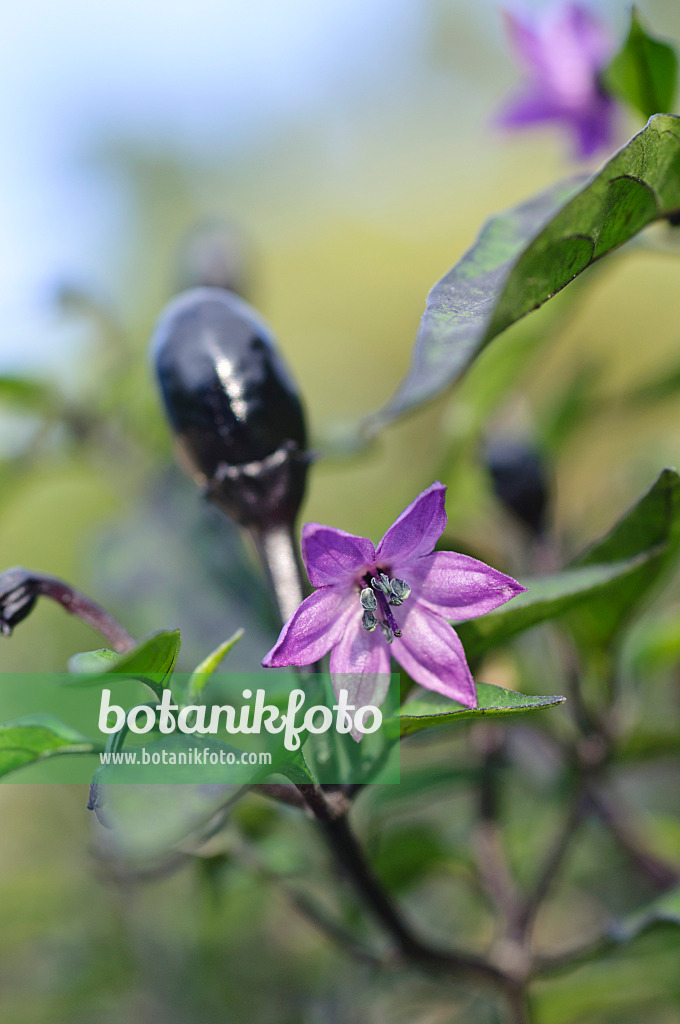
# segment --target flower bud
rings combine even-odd
[[[242,525],[260,530],[293,521],[303,497],[308,462],[304,414],[297,391],[266,326],[246,302],[226,289],[203,287],[189,290],[172,301],[161,316],[154,335],[152,353],[168,418],[177,436],[182,459],[210,499]]]
[[[515,438],[498,437],[491,440],[486,446],[486,463],[492,480],[494,491],[499,500],[535,535],[541,535],[544,531],[549,498],[549,485],[543,460],[537,450],[526,441]]]
[[[38,596],[36,581],[32,574],[22,568],[14,568],[4,572],[0,577],[0,632],[7,636],[11,635],[13,628],[31,613]]]

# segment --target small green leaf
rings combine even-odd
[[[76,673],[76,678],[66,685],[81,687],[101,685],[103,673],[136,678],[147,683],[157,696],[161,697],[161,692],[174,669],[181,645],[181,638],[179,630],[158,632],[143,640],[131,651],[121,654],[105,649],[76,655],[69,660],[69,671]]]
[[[608,90],[640,112],[647,119],[656,113],[672,111],[675,100],[678,61],[674,47],[650,35],[641,23],[637,10],[633,7],[629,34],[623,46],[604,73],[604,83]]]
[[[470,659],[474,660],[488,650],[505,643],[517,634],[538,624],[561,616],[567,616],[567,623],[581,639],[591,645],[609,642],[634,611],[677,553],[680,540],[680,478],[674,470],[664,470],[652,487],[629,512],[624,515],[607,536],[595,544],[564,571],[547,577],[522,580],[527,590],[499,609],[477,619],[459,623],[455,627]]]
[[[441,725],[449,725],[464,719],[514,714],[553,706],[564,702],[565,698],[561,696],[527,696],[489,684],[477,683],[478,708],[473,709],[431,691],[409,702],[402,707],[399,715],[386,723],[387,734],[394,738],[406,736],[419,731]]]
[[[239,629],[227,640],[220,645],[196,667],[189,680],[188,687],[188,693],[194,697],[201,692],[210,677],[216,670],[220,663],[226,655],[244,635],[244,629]]]
[[[94,752],[98,749],[90,740],[55,717],[48,714],[35,714],[22,717],[7,723],[0,724],[0,776],[53,756],[65,754],[86,754]]]
[[[90,674],[110,671],[109,670],[120,661],[121,655],[110,649],[99,649],[97,650],[78,653],[72,656],[68,662],[68,670],[73,673],[80,674]]]
[[[680,117],[659,113],[590,179],[578,178],[556,186],[489,221],[470,250],[431,290],[413,351],[410,369],[392,399],[366,423],[371,433],[451,387],[489,343],[511,325],[554,296],[593,263],[636,235],[643,227],[680,210]]]

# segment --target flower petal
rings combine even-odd
[[[348,582],[355,579],[375,563],[375,550],[371,541],[335,528],[315,523],[308,523],[303,526],[301,548],[311,586],[319,587]]]
[[[387,567],[396,559],[403,561],[430,553],[446,527],[445,497],[446,485],[436,482],[418,496],[401,514],[385,534],[376,549],[376,563]]]
[[[524,64],[527,69],[534,72],[539,78],[544,69],[544,48],[542,40],[539,34],[533,26],[511,11],[502,11],[506,29],[511,46],[514,50],[520,63]]]
[[[346,620],[350,617],[356,603],[354,593],[348,588],[325,587],[316,591],[302,602],[293,615],[284,626],[276,644],[263,659],[262,663],[264,667],[304,666],[312,664],[324,656],[343,634]]]
[[[550,92],[536,85],[510,100],[498,115],[497,122],[501,127],[510,128],[561,120],[564,116],[564,110]]]
[[[589,109],[585,110],[571,120],[570,126],[574,137],[575,155],[579,158],[587,158],[599,150],[610,148],[614,145],[617,112],[616,105],[611,98],[603,95],[597,95],[593,100]]]
[[[342,689],[348,691],[347,703],[359,707],[369,704],[380,706],[388,693],[390,678],[390,651],[380,631],[368,632],[361,627],[361,615],[359,610],[355,620],[351,615],[345,625],[341,638],[331,651],[330,666],[333,688],[337,697]],[[362,733],[352,730],[351,734],[355,740],[360,741]]]
[[[393,642],[392,654],[414,681],[422,686],[456,700],[469,707],[477,707],[476,688],[466,660],[462,645],[456,633],[446,621],[416,600],[403,620],[403,636]]]
[[[414,597],[445,619],[464,620],[482,615],[498,607],[527,589],[512,578],[476,559],[456,552],[439,551],[407,563],[393,563],[392,570],[397,576],[407,581],[412,588]]]

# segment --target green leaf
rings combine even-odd
[[[640,605],[651,588],[660,578],[677,554],[680,543],[680,478],[674,470],[666,469],[661,473],[652,487],[619,521],[610,532],[575,561],[573,565],[585,567],[600,563],[623,559],[640,558],[640,564],[634,571],[625,575],[605,593],[600,592],[595,600],[584,604],[569,615],[569,626],[582,640],[592,644],[608,644]]]
[[[121,654],[109,649],[96,649],[98,650],[78,653],[72,656],[68,662],[68,668],[70,672],[80,674],[90,674],[106,672],[113,668],[119,662]]]
[[[46,714],[35,714],[22,717],[7,723],[0,724],[0,776],[53,756],[65,754],[85,754],[95,752],[98,748],[84,736],[52,715]]]
[[[431,290],[414,347],[410,369],[391,401],[368,421],[367,430],[374,431],[446,390],[458,379],[479,354],[498,334],[552,297],[596,261],[636,235],[647,225],[680,209],[680,118],[659,113],[590,179],[578,178],[558,185],[516,207],[490,219],[471,249]]]
[[[528,589],[497,610],[476,619],[454,624],[469,659],[473,662],[488,650],[506,643],[518,634],[536,625],[565,614],[590,598],[605,597],[629,575],[636,573],[645,556],[617,562],[565,570],[549,576],[521,581]]]
[[[106,649],[78,654],[69,660],[69,671],[76,673],[76,678],[68,682],[69,686],[84,687],[101,685],[103,673],[137,678],[146,683],[159,698],[174,669],[181,645],[181,638],[179,630],[158,632],[143,640],[131,651],[121,654]]]
[[[221,644],[196,667],[189,680],[188,687],[188,693],[194,697],[201,692],[210,677],[216,670],[220,663],[226,655],[244,635],[244,629],[239,629],[228,639]]]
[[[542,578],[522,580],[528,589],[506,605],[478,619],[456,624],[456,629],[470,659],[474,660],[488,650],[505,643],[517,634],[538,624],[562,616],[568,616],[568,624],[584,642],[591,644],[608,642],[634,611],[675,555],[680,541],[680,478],[674,470],[664,470],[652,487],[606,536],[562,572]]]
[[[674,105],[677,80],[677,56],[674,47],[650,35],[641,23],[637,10],[633,7],[629,34],[623,46],[604,73],[604,82],[607,90],[629,104],[647,118],[657,113],[671,111]]]
[[[441,725],[449,725],[464,719],[515,714],[556,705],[564,702],[565,698],[561,696],[527,696],[489,684],[477,683],[478,708],[473,709],[431,691],[407,703],[402,707],[399,715],[385,723],[387,735],[393,738],[403,737],[419,731]]]

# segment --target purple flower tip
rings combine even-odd
[[[604,27],[585,7],[575,3],[562,6],[549,6],[534,16],[505,12],[508,35],[518,63],[526,74],[524,88],[511,99],[499,115],[499,124],[514,130],[537,124],[555,123],[564,127],[572,137],[576,157],[586,158],[598,151],[610,147],[614,140],[615,102],[602,88],[600,75],[612,54],[612,42]]]
[[[330,651],[330,667],[336,692],[342,688],[366,701],[367,694],[384,694],[384,677],[389,673],[391,654],[416,683],[472,707],[478,706],[475,686],[459,639],[449,620],[467,620],[495,609],[526,589],[512,578],[467,555],[433,549],[446,528],[445,486],[436,481],[401,513],[375,548],[370,540],[315,523],[306,524],[302,532],[302,551],[310,581],[316,589],[300,606],[284,626],[275,647],[262,659],[264,667],[305,666],[317,661]]]

